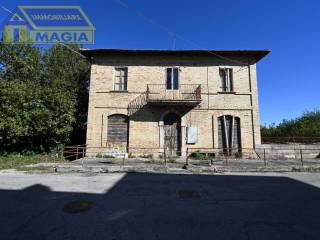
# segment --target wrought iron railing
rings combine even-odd
[[[142,93],[134,99],[128,104],[128,115],[130,116],[137,112],[140,109],[145,105],[146,105],[147,101],[147,95],[146,93]]]
[[[165,84],[148,84],[147,87],[147,101],[168,101],[173,100],[177,101],[182,100],[188,101],[186,100],[193,101],[201,101],[201,85],[199,84],[180,84],[178,89],[167,89]]]

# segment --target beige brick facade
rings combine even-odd
[[[163,151],[164,145],[163,120],[167,113],[173,112],[181,116],[181,147],[182,155],[186,154],[186,148],[218,148],[218,117],[225,115],[240,117],[241,148],[254,148],[256,144],[260,144],[260,129],[257,85],[256,62],[266,55],[269,51],[237,51],[215,52],[215,54],[198,54],[198,52],[168,51],[140,51],[97,51],[83,50],[84,54],[92,60],[87,132],[87,146],[92,147],[98,147],[102,149],[107,146],[108,138],[108,117],[114,114],[123,114],[129,116],[129,127],[128,146],[129,152],[138,151],[138,148],[149,148],[159,152]],[[145,101],[133,115],[128,114],[128,106],[133,100],[146,92],[148,84],[166,84],[166,71],[167,67],[179,67],[179,84],[201,84],[201,101],[198,105],[190,107],[183,103],[170,104],[150,105]],[[233,75],[234,93],[221,93],[221,84],[219,68],[232,68]],[[114,91],[115,67],[124,67],[128,68],[127,79],[127,91],[121,92]],[[195,126],[198,131],[196,144],[187,144],[186,139],[188,126]]]

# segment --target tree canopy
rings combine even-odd
[[[53,46],[49,48],[42,48],[29,44],[0,44],[0,146],[7,151],[20,151],[24,150],[43,151],[49,151],[61,144],[69,143],[71,140],[77,142],[83,142],[84,128],[86,117],[88,98],[89,65],[88,61],[74,51],[79,51],[77,46],[73,45],[66,46]],[[74,133],[83,130],[81,135]]]
[[[309,111],[305,112],[302,116],[295,119],[289,120],[283,120],[279,125],[272,124],[268,126],[262,126],[261,133],[262,137],[320,137],[320,110],[315,110],[313,111]]]

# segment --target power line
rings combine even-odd
[[[65,46],[64,47],[68,49],[74,53],[75,53],[81,57],[83,58],[90,63],[90,61],[88,61],[86,57],[66,44],[65,44],[61,42],[58,42],[54,44]],[[3,3],[7,1],[8,0],[3,1],[0,5],[0,8],[9,13],[12,15],[13,15],[17,14],[13,12],[4,6],[3,7]],[[25,21],[24,19],[21,20]],[[25,43],[20,43],[23,44]]]
[[[169,36],[173,36],[199,49],[199,50],[207,52],[221,59],[234,63],[243,65],[247,65],[247,63],[229,58],[216,53],[206,49],[201,48],[200,45],[184,37],[176,32],[171,30],[167,27],[163,25],[146,15],[142,12],[134,8],[127,3],[122,0],[113,0],[118,3],[123,7],[129,10],[151,24],[156,26],[167,33]],[[174,45],[175,47],[175,42]]]

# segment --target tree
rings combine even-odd
[[[77,46],[54,46],[45,50],[29,44],[0,44],[0,144],[6,151],[20,151],[25,149],[41,151],[49,151],[59,145],[68,143],[72,134],[76,129],[80,129],[83,125],[86,119],[88,91],[87,92],[89,63],[78,54],[74,53],[78,50]]]
[[[302,116],[295,119],[289,120],[283,120],[279,125],[272,124],[268,126],[261,126],[261,133],[262,137],[320,137],[320,110],[315,110],[313,111],[306,111]]]

